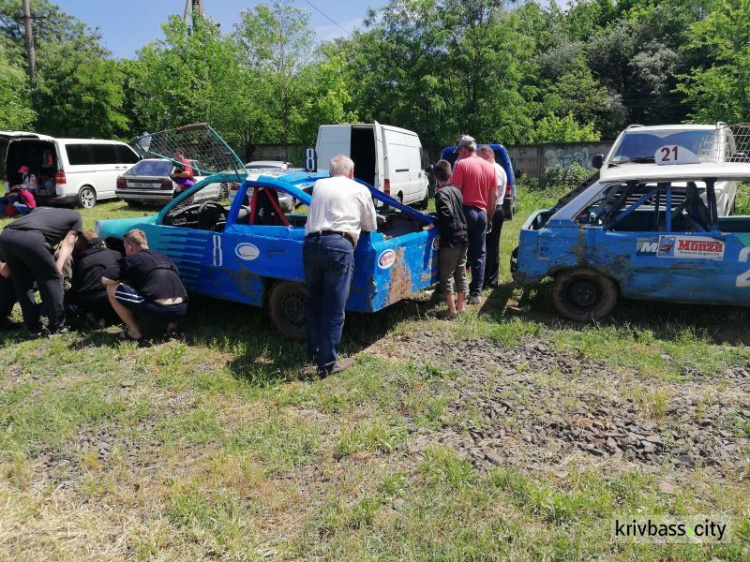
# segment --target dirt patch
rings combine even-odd
[[[674,383],[642,378],[626,370],[615,370],[554,350],[535,338],[509,350],[487,339],[456,341],[450,331],[417,331],[380,342],[367,351],[384,357],[409,359],[420,365],[428,359],[434,365],[459,372],[452,383],[454,398],[448,403],[444,426],[434,431],[416,427],[410,440],[412,452],[438,443],[453,447],[481,470],[504,464],[528,469],[553,470],[570,462],[615,464],[626,466],[660,467],[667,463],[679,471],[702,467],[709,473],[720,475],[747,469],[750,419],[749,370],[740,366],[711,377],[685,370],[688,381]]]

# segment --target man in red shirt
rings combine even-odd
[[[469,288],[470,292],[468,304],[478,304],[484,277],[486,250],[485,234],[488,230],[495,209],[497,196],[497,179],[494,166],[476,155],[477,146],[473,137],[465,135],[458,140],[457,147],[459,157],[451,177],[451,183],[461,191],[463,199],[463,207],[467,222],[467,228],[469,241],[468,260],[471,269],[472,277]]]

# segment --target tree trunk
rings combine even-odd
[[[36,73],[37,73],[36,62],[30,11],[30,0],[23,0],[23,16],[25,28],[25,35],[29,75],[32,85],[35,85]]]

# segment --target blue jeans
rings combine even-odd
[[[319,374],[329,374],[333,369],[337,359],[340,341],[345,318],[345,308],[354,269],[354,249],[348,240],[336,234],[306,238],[303,249],[303,260],[307,293],[306,316],[307,346],[309,357],[316,362]]]
[[[484,210],[471,206],[464,206],[463,208],[467,223],[467,231],[469,244],[467,258],[467,262],[471,269],[472,277],[469,286],[470,294],[478,295],[481,291],[484,279],[486,251],[485,236],[487,228],[487,214]]]

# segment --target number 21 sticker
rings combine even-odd
[[[659,165],[687,164],[700,163],[700,160],[697,155],[685,147],[677,145],[666,145],[657,149],[654,156],[655,162]]]

